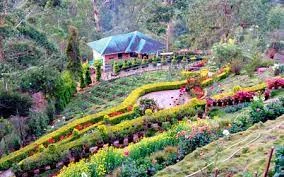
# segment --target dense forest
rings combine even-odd
[[[212,48],[218,50],[219,41],[227,42],[231,39],[237,41],[239,49],[225,50],[223,54],[227,59],[237,57],[238,50],[242,50],[246,61],[252,61],[255,57],[265,53],[267,49],[272,47],[279,50],[283,47],[283,42],[284,12],[282,1],[258,0],[1,0],[0,5],[0,129],[0,156],[4,156],[28,144],[44,134],[51,129],[51,125],[74,97],[78,89],[78,82],[82,87],[91,84],[89,68],[84,62],[92,59],[92,52],[86,43],[111,35],[135,31],[140,31],[154,37],[166,45],[165,51],[176,51],[184,48],[207,50]],[[229,61],[240,67],[244,63]],[[221,56],[217,62],[223,63]]]

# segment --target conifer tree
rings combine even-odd
[[[78,81],[82,75],[82,69],[80,52],[79,47],[78,30],[75,28],[77,27],[70,26],[69,29],[69,36],[66,52],[68,62],[67,69],[72,73],[75,80]]]

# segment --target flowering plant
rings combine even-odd
[[[276,77],[278,78],[273,78],[269,79],[265,82],[267,82],[267,85],[268,89],[274,89],[274,88],[276,89],[280,87],[282,87],[283,89],[284,85],[284,78],[280,78]]]

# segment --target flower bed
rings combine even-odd
[[[266,87],[266,83],[262,83],[255,86],[244,88],[243,88],[235,93],[233,92],[222,93],[206,99],[208,108],[209,107],[214,106],[222,106],[238,104],[239,103],[252,101],[253,97],[255,96],[255,92],[262,91],[264,91]]]
[[[67,156],[67,152],[75,150],[78,152],[82,152],[85,146],[89,147],[94,146],[101,146],[105,144],[111,143],[117,140],[134,134],[141,131],[144,131],[147,126],[154,124],[161,124],[164,122],[177,120],[189,116],[193,116],[195,113],[194,108],[197,106],[204,106],[206,102],[202,100],[192,99],[191,101],[184,105],[178,107],[174,107],[170,109],[164,110],[154,113],[150,116],[145,116],[132,120],[125,121],[116,125],[107,127],[104,125],[98,126],[98,130],[89,136],[83,136],[75,141],[71,141],[55,148],[59,151],[56,153],[52,153],[48,150],[38,153],[23,160],[18,164],[18,168],[16,168],[18,172],[23,172],[27,171],[47,165],[52,165],[61,160]]]
[[[78,163],[72,164],[63,168],[58,176],[61,177],[73,177],[80,176],[83,172],[88,176],[93,176],[100,177],[108,174],[117,167],[121,167],[121,172],[127,172],[131,173],[132,170],[136,175],[143,176],[151,176],[159,170],[165,167],[164,161],[167,160],[167,165],[173,164],[184,158],[184,156],[193,151],[197,148],[205,145],[222,136],[229,136],[230,132],[235,133],[246,130],[253,125],[250,116],[246,117],[237,117],[232,120],[225,120],[220,119],[216,120],[201,120],[192,124],[189,124],[184,122],[166,132],[150,138],[145,138],[137,144],[131,145],[124,149],[123,150],[110,147],[103,149],[96,154],[88,161],[83,160]],[[151,154],[166,148],[169,146],[177,146],[178,150],[174,156],[172,156],[168,159],[157,161],[144,161],[141,159],[148,159]],[[271,121],[284,113],[283,109],[281,113],[277,111],[279,107],[274,107],[273,111],[275,114],[271,117]],[[128,163],[129,160],[133,168],[125,169]],[[144,168],[141,171],[135,171],[140,167]],[[261,113],[266,114],[273,110]],[[270,109],[271,105],[265,106]],[[254,112],[253,108],[250,112]],[[262,122],[266,120],[258,120]],[[283,102],[278,103],[283,105]]]
[[[284,78],[278,77],[274,78],[272,78],[267,80],[267,85],[268,89],[273,89],[284,88]]]
[[[54,143],[62,140],[62,137],[66,138],[70,137],[70,135],[74,129],[79,126],[83,128],[82,130],[86,128],[103,120],[104,115],[109,115],[113,116],[118,115],[125,113],[129,110],[129,106],[134,105],[137,99],[141,96],[147,93],[155,91],[166,90],[177,89],[184,85],[186,81],[176,81],[174,82],[164,82],[155,84],[151,84],[140,87],[136,89],[119,105],[104,111],[78,119],[68,124],[49,134],[42,137],[33,143],[30,144],[19,150],[12,153],[7,156],[0,159],[0,170],[8,169],[13,164],[29,156],[30,153],[36,152],[38,146],[42,144],[46,145],[50,143]]]

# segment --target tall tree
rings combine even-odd
[[[93,14],[96,26],[96,31],[99,32],[101,31],[101,26],[100,21],[102,20],[100,20],[99,5],[98,0],[93,0]]]
[[[226,41],[231,37],[234,36],[235,31],[237,28],[241,28],[245,29],[253,26],[257,26],[261,29],[265,30],[266,28],[267,14],[269,10],[269,3],[264,0],[248,0],[244,1],[240,0],[196,0],[189,6],[188,11],[188,27],[190,31],[188,40],[192,41],[193,45],[198,48],[206,48],[210,46],[215,42],[217,42],[221,40]]]
[[[73,74],[75,80],[77,80],[81,77],[82,73],[81,56],[80,57],[79,44],[78,31],[76,27],[72,26],[70,26],[69,29],[69,38],[67,46],[66,53],[68,61],[67,69]]]

